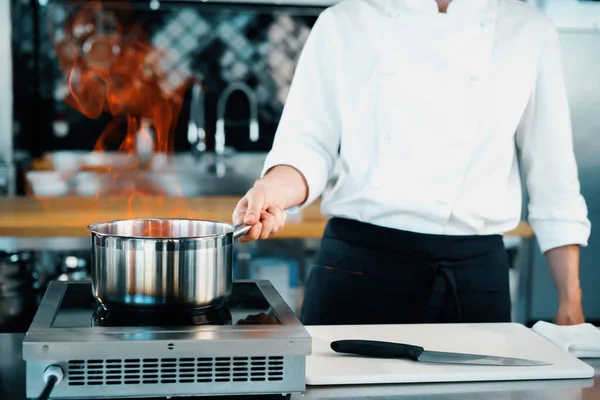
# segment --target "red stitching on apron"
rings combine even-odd
[[[336,271],[350,274],[359,275],[363,275],[363,273],[362,272],[346,270],[337,268],[334,268],[329,266],[325,266],[324,268],[332,271]]]

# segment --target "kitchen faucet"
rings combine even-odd
[[[228,100],[232,93],[236,91],[240,91],[246,94],[249,103],[250,111],[249,132],[250,140],[254,142],[258,141],[259,137],[258,112],[258,104],[255,94],[249,86],[241,82],[237,82],[231,84],[224,90],[219,99],[217,109],[217,113],[218,117],[216,126],[215,141],[215,153],[220,156],[225,153],[225,111]]]

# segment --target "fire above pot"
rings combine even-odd
[[[165,195],[149,184],[129,191],[120,187],[123,181],[128,181],[130,172],[147,170],[158,154],[161,161],[173,156],[173,136],[186,91],[195,79],[190,73],[170,62],[169,49],[161,49],[152,44],[141,25],[135,23],[133,7],[127,1],[109,5],[103,2],[90,1],[67,4],[60,2],[48,6],[49,19],[57,24],[53,30],[53,39],[67,89],[64,102],[88,118],[94,119],[109,113],[114,117],[97,140],[94,147],[94,153],[114,152],[128,159],[125,175],[123,169],[113,169],[111,165],[101,165],[93,171],[102,174],[102,191],[110,194],[127,195]]]

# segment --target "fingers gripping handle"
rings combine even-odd
[[[235,225],[233,234],[233,238],[236,239],[248,233],[252,227],[252,225],[247,225],[243,223]],[[290,212],[287,209],[283,211],[286,212]]]
[[[244,235],[249,232],[252,227],[251,225],[239,224],[234,227],[233,238],[236,239]]]

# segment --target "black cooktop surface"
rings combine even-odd
[[[91,283],[78,283],[68,284],[51,326],[55,328],[115,327],[157,326],[229,325],[258,324],[277,325],[281,322],[257,285],[251,282],[234,282],[231,299],[222,307],[215,310],[191,313],[147,311],[115,310],[108,311],[101,307],[93,296]]]

